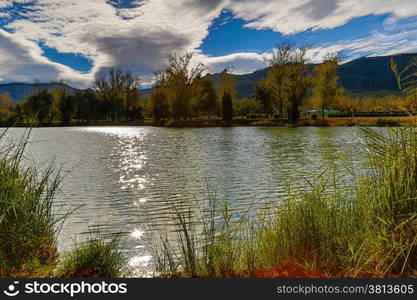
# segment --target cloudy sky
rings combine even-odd
[[[265,59],[277,43],[288,41],[295,45],[302,44],[310,48],[311,61],[319,61],[326,53],[342,51],[345,58],[350,59],[366,55],[380,55],[407,52],[417,52],[417,6],[413,0],[214,0],[0,0],[0,82],[31,82],[35,79],[45,82],[63,79],[78,87],[91,86],[95,74],[110,67],[119,67],[130,70],[141,76],[144,83],[152,83],[152,74],[162,68],[169,53],[193,51],[195,60],[203,62],[209,72],[217,72],[228,66],[233,68],[235,73],[248,73],[265,66]]]

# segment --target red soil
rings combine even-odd
[[[310,269],[299,264],[294,262],[289,261],[285,261],[276,267],[268,270],[258,272],[251,274],[250,278],[347,278],[345,277],[352,278],[352,277],[359,278],[379,278],[388,277],[392,278],[401,277],[401,275],[392,274],[388,276],[384,276],[383,274],[373,273],[363,273],[359,275],[354,276],[350,276],[333,267],[329,267],[324,270],[316,270]]]
[[[286,261],[282,263],[278,266],[269,270],[257,272],[250,277],[254,278],[325,278],[330,277],[322,271],[312,270],[293,262]],[[329,276],[332,277],[334,276]]]

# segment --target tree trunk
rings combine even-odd
[[[288,119],[290,124],[296,124],[298,120],[299,117],[298,104],[294,104],[296,103],[292,104],[289,113],[289,117]]]

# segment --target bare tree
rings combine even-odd
[[[137,110],[140,105],[139,102],[139,94],[138,89],[140,85],[140,78],[134,75],[129,71],[124,71],[121,69],[110,68],[107,75],[102,73],[97,77],[95,82],[100,96],[106,104],[107,114],[113,122],[114,121],[123,117],[126,119],[132,110]]]

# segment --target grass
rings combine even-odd
[[[174,236],[167,234],[153,237],[153,254],[157,268],[157,277],[244,277],[285,276],[292,272],[291,277],[303,276],[322,277],[396,277],[417,276],[417,128],[405,128],[389,129],[387,133],[363,128],[364,144],[365,174],[358,177],[352,170],[353,184],[346,186],[344,179],[331,172],[322,174],[312,185],[309,192],[291,193],[287,199],[279,199],[275,208],[253,216],[234,218],[226,205],[221,210],[223,214],[221,225],[215,216],[218,209],[212,204],[217,202],[211,198],[208,211],[199,216],[190,212],[184,214],[173,206],[172,215],[177,225]]]
[[[68,278],[118,278],[124,275],[123,271],[127,265],[124,257],[121,252],[120,242],[118,238],[113,238],[108,240],[98,239],[91,239],[83,243],[74,245],[74,249],[64,254],[62,261],[56,271],[54,276]]]
[[[17,142],[6,142],[0,149],[0,278],[32,277],[41,278],[56,276],[55,271],[59,265],[60,276],[74,277],[89,274],[95,277],[116,277],[121,276],[121,265],[125,263],[119,254],[120,244],[116,239],[109,241],[91,240],[80,245],[73,251],[64,255],[65,259],[60,263],[57,248],[57,237],[64,222],[71,212],[65,213],[60,212],[53,204],[61,182],[60,171],[55,172],[53,164],[48,165],[44,170],[39,169],[27,153],[27,147],[30,130]],[[0,136],[0,141],[4,141],[6,130]]]
[[[200,212],[199,222],[196,222],[196,216],[191,209],[183,214],[174,203],[167,201],[167,205],[170,209],[176,225],[173,236],[168,230],[161,230],[157,236],[151,235],[148,238],[153,250],[152,254],[156,268],[159,277],[226,277],[233,276],[236,269],[234,265],[237,261],[237,258],[240,254],[240,244],[235,235],[244,218],[244,215],[237,222],[234,218],[226,202],[222,207],[217,206],[217,202],[215,196],[209,193],[208,196],[208,210],[201,209]],[[221,213],[221,219],[216,219],[215,217],[217,213]]]
[[[26,156],[27,135],[25,135],[20,142],[3,147],[0,152],[0,273],[0,277],[23,276],[27,273],[36,273],[41,269],[40,275],[49,275],[51,271],[50,267],[57,261],[57,252],[55,236],[64,218],[53,214],[52,207],[53,200],[61,180],[60,175],[55,175],[51,165],[41,172]],[[4,138],[4,132],[0,138]]]

